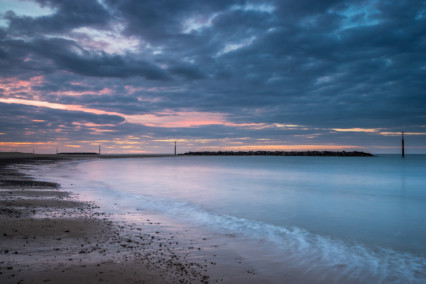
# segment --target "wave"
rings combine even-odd
[[[366,244],[325,235],[316,234],[299,227],[286,227],[229,215],[207,210],[188,202],[142,194],[132,194],[120,191],[115,185],[83,178],[74,182],[79,183],[78,188],[88,188],[102,199],[114,200],[111,204],[118,202],[121,208],[151,211],[171,217],[196,226],[202,226],[219,233],[236,235],[239,240],[259,241],[265,243],[275,251],[274,255],[282,265],[283,269],[302,271],[306,276],[315,275],[316,279],[326,279],[331,281],[319,281],[317,282],[342,283],[426,283],[426,258],[423,251],[418,255],[382,247],[371,247]],[[61,184],[67,172],[63,169],[58,171],[57,180]]]
[[[281,260],[286,268],[303,269],[305,273],[309,273],[327,278],[334,278],[334,282],[351,281],[359,283],[426,283],[426,258],[409,253],[399,252],[392,249],[377,247],[368,247],[367,245],[312,233],[301,228],[296,227],[288,228],[247,219],[208,211],[191,204],[174,200],[158,198],[144,195],[132,195],[132,199],[139,204],[135,207],[139,210],[152,210],[193,224],[207,227],[216,231],[235,235],[252,240],[257,240],[268,243],[274,247],[278,254],[283,256]]]

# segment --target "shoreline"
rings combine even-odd
[[[6,160],[10,159],[15,161],[20,160],[27,159],[31,161],[38,160],[66,160],[97,159],[103,159],[126,158],[148,158],[169,157],[173,157],[176,155],[168,154],[107,154],[87,153],[89,154],[81,153],[73,153],[43,154],[39,154],[16,152],[0,152],[0,160]]]
[[[400,254],[398,250],[388,252],[379,245],[340,241],[296,228],[282,231],[274,226],[259,235],[259,228],[267,229],[256,222],[240,223],[241,219],[220,218],[213,223],[191,222],[194,211],[169,211],[174,214],[162,214],[163,208],[150,207],[149,199],[138,203],[133,203],[134,196],[129,195],[126,199],[118,199],[108,191],[109,186],[96,186],[96,179],[87,179],[78,172],[94,169],[90,164],[99,162],[104,165],[103,171],[120,183],[112,187],[115,194],[128,192],[123,186],[133,186],[125,181],[133,176],[118,174],[124,167],[119,163],[94,159],[38,159],[0,159],[0,223],[5,224],[0,231],[0,283],[58,282],[63,283],[218,283],[330,283],[340,281],[347,283],[373,283],[382,279],[412,279],[413,284],[424,276],[416,270],[417,265],[423,265],[415,255]],[[329,248],[333,249],[338,260],[341,254],[360,258],[363,262],[344,261],[335,265],[333,258],[328,259]],[[378,266],[390,269],[388,273],[372,271],[365,264],[374,259],[379,260]],[[148,168],[160,162],[162,166],[176,159],[144,161]],[[282,238],[286,243],[283,247],[274,245],[274,237]],[[244,230],[230,230],[223,225],[229,222]],[[397,265],[400,260],[410,264],[407,271]],[[344,271],[349,266],[359,276],[353,277]],[[313,247],[309,250],[297,249],[306,242]],[[265,240],[260,236],[272,233],[272,243]],[[245,234],[245,229],[253,227],[254,233]],[[155,188],[162,187],[157,179]],[[317,262],[312,262],[312,257],[319,258]],[[183,213],[183,219],[176,215]],[[169,203],[159,203],[164,207]],[[213,220],[218,216],[212,214]],[[164,175],[170,180],[170,175]]]
[[[207,265],[189,262],[174,253],[168,237],[162,232],[151,232],[157,224],[148,221],[144,222],[152,227],[148,229],[142,226],[138,226],[111,220],[107,214],[100,212],[94,203],[79,201],[75,194],[61,190],[60,185],[50,182],[35,180],[18,170],[11,168],[45,163],[54,163],[63,159],[36,158],[10,157],[0,159],[0,220],[2,224],[0,238],[0,283],[40,283],[44,282],[59,283],[173,283],[177,282],[184,283],[194,282],[207,284],[209,277],[205,272]]]
[[[266,275],[256,272],[250,259],[244,259],[231,243],[235,242],[233,234],[223,236],[207,231],[200,234],[199,228],[191,227],[174,220],[144,213],[133,215],[127,212],[115,213],[107,213],[94,202],[60,184],[49,181],[49,174],[45,175],[46,166],[77,161],[91,161],[91,158],[81,157],[59,158],[54,155],[34,155],[17,157],[0,155],[0,222],[2,226],[0,230],[0,283],[153,283],[277,283]],[[36,169],[42,178],[34,178],[24,171]]]

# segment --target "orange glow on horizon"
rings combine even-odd
[[[0,145],[9,146],[13,146],[30,145],[51,145],[54,143],[52,142],[0,142]]]
[[[364,149],[365,147],[350,145],[246,145],[242,146],[225,147],[223,148],[227,150],[238,151],[292,151],[310,151],[339,150],[345,150]]]
[[[107,154],[127,154],[144,153],[148,154],[165,153],[171,153],[174,145],[174,141],[178,141],[178,147],[179,153],[202,151],[350,151],[375,150],[372,152],[399,149],[399,146],[383,146],[377,145],[365,146],[343,145],[319,145],[315,144],[299,145],[281,145],[277,144],[271,145],[236,145],[242,142],[236,141],[231,141],[228,139],[196,139],[192,140],[190,139],[150,140],[143,140],[139,141],[122,139],[101,140],[79,141],[71,141],[58,138],[56,141],[38,142],[0,142],[1,152],[31,152],[34,148],[36,153],[54,154],[58,147],[60,152],[71,152],[75,151],[94,152],[98,152],[98,145],[102,145],[102,153]],[[426,149],[426,146],[410,146],[405,149]]]
[[[376,133],[380,131],[377,129],[358,128],[344,128],[346,129],[339,128],[335,128],[331,130],[333,130],[339,132],[359,132],[372,133]]]
[[[401,132],[380,132],[381,135],[390,136],[401,136]],[[426,135],[426,132],[404,132],[404,135]]]

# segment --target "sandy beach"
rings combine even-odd
[[[16,153],[0,153],[0,283],[271,283],[266,278],[255,272],[251,264],[245,261],[227,242],[233,241],[234,236],[215,236],[208,232],[201,236],[198,229],[174,225],[173,220],[158,220],[149,216],[133,215],[124,212],[117,214],[105,213],[91,200],[87,200],[74,193],[63,190],[60,184],[42,180],[36,180],[24,172],[30,168],[41,172],[43,164],[65,163],[83,159],[115,158],[108,156],[87,157],[83,156],[39,155]],[[165,155],[119,155],[118,158],[157,158]]]
[[[257,202],[260,190],[264,193],[264,179],[259,187],[250,187],[237,181],[247,179],[251,169],[223,176],[221,171],[211,171],[212,177],[204,175],[205,168],[196,173],[202,177],[190,174],[206,158],[168,157],[138,156],[126,155],[107,160],[97,157],[0,153],[0,283],[233,283],[386,283],[383,279],[398,283],[423,283],[422,259],[408,254],[392,253],[376,247],[344,242],[299,229],[275,226],[251,219],[216,213],[193,205],[197,198],[215,206],[224,206],[226,201],[222,196],[236,190],[252,193]],[[207,165],[221,164],[226,170],[230,167],[238,169],[239,161],[228,159],[226,163],[221,160],[209,159]],[[293,203],[280,200],[275,216],[282,216]],[[250,203],[248,208],[257,214],[274,210],[273,203],[266,202],[265,212],[255,208],[258,204]],[[378,261],[380,267],[389,267],[383,273],[369,270],[371,260]],[[273,161],[250,157],[251,165],[274,165]],[[409,276],[397,263],[401,259],[409,263]],[[195,195],[193,203],[180,201],[189,191],[190,196]],[[152,198],[152,190],[165,191],[161,198]],[[238,198],[242,195],[237,192],[230,196]],[[227,184],[238,184],[233,188],[227,188]],[[336,160],[329,160],[334,167]],[[207,185],[199,189],[204,181]],[[350,259],[361,259],[354,263]],[[348,162],[339,160],[340,165]],[[363,166],[364,161],[356,160]],[[286,216],[293,212],[290,208]]]
[[[417,225],[422,221],[414,218],[424,211],[423,203],[412,202],[409,207],[417,214],[407,217],[399,213],[400,219],[392,218],[389,222],[399,221],[398,232],[418,232],[409,236],[413,243],[401,242],[400,236],[387,237],[392,230],[378,226],[373,216],[362,211],[358,213],[363,223],[356,226],[371,234],[372,240],[368,243],[356,235],[351,223],[347,224],[346,220],[355,218],[352,213],[345,217],[347,207],[358,210],[352,197],[358,187],[372,191],[377,187],[378,197],[374,196],[372,203],[362,202],[380,216],[375,204],[387,199],[389,211],[397,210],[404,199],[381,195],[385,189],[398,193],[404,183],[394,186],[395,180],[391,178],[386,186],[370,183],[383,175],[381,170],[374,173],[375,168],[384,169],[392,163],[409,168],[418,174],[407,177],[418,186],[411,189],[410,196],[419,196],[424,184],[420,165],[424,165],[423,158],[408,160],[411,164],[401,162],[399,158],[385,157],[372,160],[312,159],[286,158],[285,163],[272,158],[253,157],[221,159],[198,157],[138,157],[134,159],[99,159],[100,157],[62,157],[58,155],[7,154],[0,158],[0,283],[316,283],[424,283],[423,227]],[[320,163],[327,171],[339,173],[342,166],[372,177],[364,184],[343,187],[353,194],[341,196],[335,201],[335,188],[341,188],[341,183],[328,182],[335,174],[324,180],[316,165],[310,164]],[[335,208],[329,214],[323,211],[323,203],[317,201],[319,192],[324,193],[325,200]],[[316,215],[311,213],[308,221],[292,213],[314,210],[319,208]],[[291,227],[279,218],[293,217],[300,227]],[[276,172],[303,176],[303,180],[285,179]],[[328,230],[330,235],[314,233],[316,225],[322,230]],[[263,174],[253,175],[253,168],[267,169]],[[345,239],[338,236],[345,233],[355,239]],[[330,220],[339,221],[342,216],[342,221],[337,228]],[[308,222],[317,215],[319,223]],[[313,176],[305,183],[306,172]],[[361,192],[354,195],[364,198],[365,194]],[[314,228],[309,232],[302,225]],[[302,170],[294,171],[302,163]],[[299,205],[303,201],[311,206]],[[247,199],[239,200],[245,193]],[[401,172],[392,170],[395,176]]]
[[[205,274],[201,265],[182,260],[173,252],[172,243],[158,232],[150,233],[140,227],[113,222],[104,214],[96,211],[97,207],[94,203],[78,201],[71,193],[62,191],[59,184],[43,181],[36,181],[16,170],[29,164],[54,163],[57,159],[52,156],[40,156],[36,158],[29,155],[7,155],[0,158],[0,221],[1,225],[0,244],[0,283],[169,283],[208,282],[209,276]],[[149,219],[145,223],[150,224]]]

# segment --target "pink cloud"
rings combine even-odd
[[[64,91],[52,92],[49,94],[51,94],[62,96],[73,96],[92,95],[103,95],[112,94],[113,92],[113,90],[109,88],[104,88],[104,89],[97,91]]]
[[[136,115],[131,115],[125,116],[127,121],[131,123],[141,124],[149,126],[158,127],[164,127],[168,128],[177,127],[187,127],[208,125],[219,124],[226,124],[223,114],[216,113],[200,112],[178,112],[174,113],[170,112],[163,112],[161,113],[154,114]]]
[[[21,80],[14,78],[5,79],[1,79],[0,84],[0,88],[3,89],[3,94],[7,96],[11,96],[17,93],[23,93],[21,92],[32,93],[37,93],[32,90],[32,87],[41,85],[44,81],[44,77],[42,76],[37,76],[30,78],[30,80]]]
[[[228,123],[225,119],[223,114],[219,113],[199,112],[178,112],[174,113],[170,112],[165,112],[153,114],[135,115],[128,115],[116,112],[113,112],[90,108],[79,105],[68,105],[56,103],[52,103],[43,101],[28,100],[15,98],[8,98],[6,99],[0,98],[0,102],[4,103],[17,104],[30,105],[39,107],[43,107],[62,110],[79,111],[101,115],[114,115],[123,117],[126,121],[130,123],[146,125],[146,126],[170,128],[175,127],[188,127],[208,125],[219,124],[225,125]]]
[[[123,117],[128,123],[139,124],[147,126],[168,128],[191,127],[210,125],[222,125],[236,127],[262,128],[265,124],[251,123],[244,123],[238,124],[227,121],[225,114],[210,112],[201,112],[189,111],[175,112],[169,111],[151,114],[135,115],[129,115],[121,113],[108,111],[85,107],[80,105],[69,105],[57,103],[52,103],[44,101],[29,100],[16,98],[0,98],[0,103],[19,104],[63,110],[74,111],[78,111],[101,115],[111,115]]]

